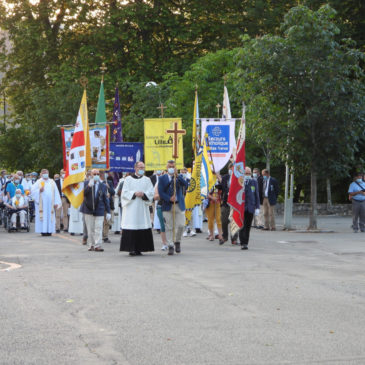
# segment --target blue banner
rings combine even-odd
[[[144,150],[143,143],[137,142],[123,142],[119,143],[110,143],[110,167],[109,171],[114,172],[134,172],[134,166],[135,162],[144,160],[144,156],[143,152]]]

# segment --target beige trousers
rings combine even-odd
[[[61,208],[57,209],[56,212],[56,230],[60,230],[61,220],[61,215],[63,215],[62,219],[63,229],[66,230],[68,229],[69,218],[68,215],[68,210],[70,206],[71,205],[67,202],[66,197],[63,197],[61,198],[62,204]]]
[[[265,225],[264,223],[264,228],[269,229],[275,229],[275,206],[270,205],[268,198],[264,198],[263,201],[264,215]]]
[[[89,247],[93,246],[95,248],[101,248],[102,244],[102,236],[103,226],[104,216],[94,216],[90,214],[84,214],[86,227],[87,227],[89,246]]]
[[[181,242],[182,234],[184,229],[185,221],[185,211],[181,211],[178,205],[179,204],[175,204],[175,242]],[[172,206],[170,211],[163,211],[163,216],[165,220],[165,225],[166,235],[167,241],[169,246],[173,246],[174,243],[173,238],[173,206]]]

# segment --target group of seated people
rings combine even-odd
[[[16,229],[16,224],[17,215],[19,215],[20,219],[20,224],[21,228],[26,228],[25,226],[25,222],[27,211],[28,205],[28,201],[27,197],[23,194],[21,189],[17,189],[16,188],[14,197],[9,200],[9,201],[4,203],[5,206],[10,209],[9,210],[11,227],[12,228]]]

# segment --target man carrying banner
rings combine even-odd
[[[160,198],[162,201],[162,208],[163,216],[166,222],[166,234],[169,248],[168,255],[173,255],[175,250],[179,254],[181,251],[181,239],[185,223],[185,202],[183,194],[183,189],[188,189],[188,184],[181,174],[179,176],[177,173],[176,165],[174,160],[169,160],[167,164],[167,173],[159,178],[158,187],[158,191]]]

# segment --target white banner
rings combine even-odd
[[[210,150],[209,154],[212,158],[214,166],[215,171],[218,172],[226,165],[230,158],[236,145],[235,132],[235,118],[227,119],[211,119],[201,118],[202,132],[202,139],[206,132],[208,134],[208,138]]]

